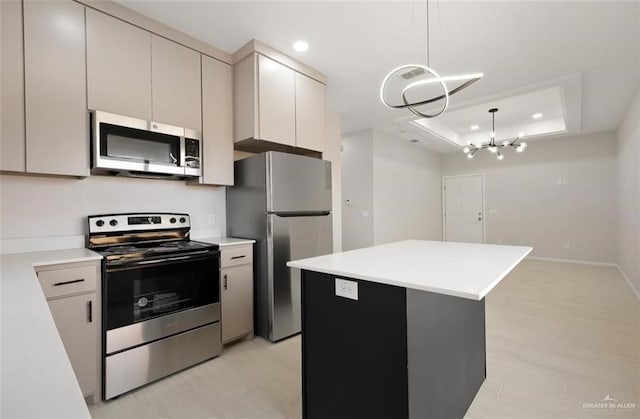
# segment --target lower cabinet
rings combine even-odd
[[[252,245],[240,245],[236,246],[221,247],[221,267],[220,271],[221,301],[221,326],[222,342],[227,343],[242,337],[253,335],[253,278]]]
[[[55,323],[83,394],[91,403],[99,399],[99,358],[100,347],[99,343],[101,314],[99,292],[99,263],[93,263],[89,264],[72,264],[44,266],[36,268],[37,273]]]

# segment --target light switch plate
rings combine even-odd
[[[355,281],[346,280],[338,278],[335,278],[335,290],[336,296],[347,298],[358,301],[358,283]]]

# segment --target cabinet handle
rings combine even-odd
[[[85,281],[84,277],[83,279],[79,279],[54,283],[53,286],[59,286],[71,284],[76,283],[83,282]]]
[[[239,256],[235,256],[231,257],[231,260],[244,258],[247,256],[245,255],[241,255]]]
[[[223,288],[226,290],[228,287],[228,280],[227,282],[228,275],[226,274],[224,274],[223,279],[224,279],[223,284]]]
[[[92,323],[93,318],[92,313],[92,302],[90,299],[88,302],[88,322],[91,323]]]

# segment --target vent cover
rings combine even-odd
[[[426,73],[425,69],[420,68],[416,68],[412,70],[405,73],[401,74],[401,77],[408,80]]]

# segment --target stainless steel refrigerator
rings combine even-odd
[[[227,232],[229,236],[254,239],[254,293],[255,333],[274,342],[301,332],[301,317],[300,270],[286,267],[286,261],[332,253],[331,180],[331,162],[309,157],[278,152],[267,152],[234,162],[235,186],[227,188]]]

